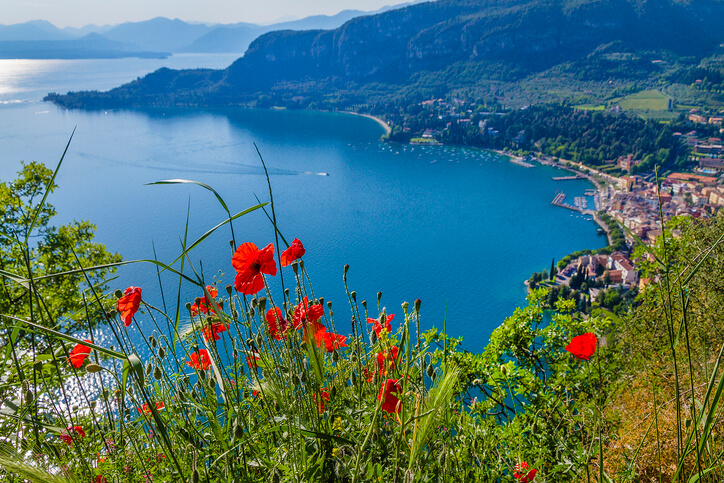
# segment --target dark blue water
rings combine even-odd
[[[1,180],[11,179],[21,160],[56,163],[74,126],[77,130],[57,182],[60,187],[49,199],[58,209],[57,223],[88,218],[98,225],[97,239],[128,259],[153,257],[152,242],[161,261],[171,261],[179,254],[188,210],[190,241],[226,217],[213,195],[197,186],[146,186],[157,179],[186,178],[213,185],[234,212],[256,205],[255,194],[264,202],[270,198],[254,142],[269,166],[279,226],[289,241],[298,236],[307,248],[306,265],[317,295],[333,301],[336,325],[343,330],[351,315],[342,283],[343,265],[350,264],[349,287],[374,306],[378,290],[389,313],[401,314],[400,303],[421,298],[423,326],[442,328],[445,316],[449,334],[464,337],[464,348],[481,351],[493,329],[525,299],[523,280],[574,250],[605,246],[605,239],[596,236],[596,225],[590,220],[549,204],[558,190],[579,197],[590,185],[583,181],[552,181],[561,172],[541,165],[529,170],[491,152],[458,147],[386,145],[378,140],[384,131],[374,120],[346,114],[235,109],[207,110],[65,111],[44,103],[19,103],[0,107]],[[233,284],[229,229],[222,228],[191,253],[191,261],[211,281],[214,277]],[[143,287],[144,298],[161,305],[155,269],[145,264],[121,268],[111,289],[135,285]],[[260,210],[233,223],[238,243],[251,240],[260,247],[274,241],[272,226]],[[184,302],[199,294],[195,288],[183,286]],[[176,291],[171,278],[164,278],[166,294]],[[272,286],[280,297],[277,281]]]

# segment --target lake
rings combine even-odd
[[[269,198],[267,183],[254,143],[269,167],[279,228],[287,239],[300,238],[308,251],[304,259],[316,294],[334,302],[335,324],[343,334],[351,316],[342,281],[343,267],[349,263],[348,283],[361,299],[370,300],[371,315],[377,316],[376,295],[379,290],[388,312],[401,315],[401,302],[422,299],[422,326],[442,328],[446,320],[448,334],[464,337],[463,348],[480,352],[493,329],[525,301],[524,280],[574,250],[602,248],[606,242],[591,219],[549,204],[557,192],[564,191],[570,200],[592,187],[587,181],[553,181],[565,172],[546,166],[523,168],[494,153],[471,148],[444,146],[413,146],[381,143],[382,127],[372,119],[347,114],[299,111],[224,109],[151,109],[103,111],[66,111],[38,100],[48,92],[113,87],[159,67],[223,67],[236,56],[185,56],[164,60],[138,59],[63,61],[0,61],[0,138],[3,153],[0,180],[12,179],[22,160],[56,164],[74,127],[76,132],[49,201],[58,209],[57,224],[85,218],[97,225],[97,240],[128,259],[152,258],[154,245],[160,261],[171,261],[179,254],[188,212],[190,241],[224,219],[225,214],[212,194],[196,186],[150,186],[146,183],[181,177],[214,186],[234,213]],[[190,260],[209,282],[215,278],[232,284],[230,232],[225,226],[192,252]],[[141,286],[145,300],[161,305],[155,269],[147,264],[122,267],[110,289]],[[234,222],[237,243],[252,241],[261,247],[274,241],[274,231],[261,209]],[[174,279],[163,277],[168,303],[175,290]],[[183,302],[201,294],[194,288],[182,287]],[[280,298],[277,275],[271,287]],[[147,315],[137,319],[148,329]]]

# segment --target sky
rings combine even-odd
[[[213,23],[233,23],[237,22],[264,23],[297,19],[312,15],[332,15],[347,9],[370,11],[376,10],[384,6],[400,4],[410,0],[0,0],[0,23],[5,25],[40,19],[47,20],[59,27],[81,27],[88,24],[100,25],[121,23],[128,21],[141,21],[160,16],[188,21],[195,21]]]

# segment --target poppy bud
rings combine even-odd
[[[349,268],[349,264],[345,264],[344,267],[344,274],[346,275],[350,267]]]
[[[260,332],[258,335],[257,333],[256,339],[257,347],[261,347],[262,346],[264,341],[263,337]]]
[[[258,301],[258,305],[260,313],[264,313],[266,305],[267,300],[266,297],[260,297]]]
[[[129,395],[133,395],[133,390],[132,386],[128,386],[127,389],[127,391]]]
[[[233,351],[233,355],[234,359],[238,359],[239,355],[239,352],[237,348],[234,348]]]
[[[426,369],[426,372],[428,376],[432,378],[434,374],[434,368],[432,364],[429,364]]]
[[[370,341],[373,345],[377,343],[378,339],[376,332],[372,331],[371,333],[370,331]]]
[[[185,305],[186,308],[190,313],[191,309],[191,303],[187,302]]]
[[[501,373],[505,376],[507,376],[508,372],[507,367],[505,365],[501,365],[500,368]]]
[[[250,306],[253,308],[251,309],[256,308],[258,301],[259,300],[255,297],[251,299]]]
[[[350,295],[351,295],[352,299],[356,301],[356,291],[352,291]]]
[[[334,350],[332,353],[332,361],[336,363],[339,359],[339,355],[337,350]]]
[[[231,284],[227,284],[226,287],[226,291],[229,297],[231,297],[233,288]]]
[[[353,386],[356,385],[357,381],[357,378],[356,373],[352,372],[351,375],[351,383]]]
[[[328,310],[329,308],[331,311],[332,305],[332,301],[327,301]]]
[[[219,301],[216,303],[220,306],[218,307],[223,310],[224,306],[224,302],[223,301]]]
[[[43,364],[42,361],[35,361],[33,365],[33,369],[38,372],[41,372],[43,368]]]
[[[93,400],[95,401],[90,401],[89,405],[90,409],[95,409],[97,405],[97,401]]]
[[[25,390],[24,396],[23,398],[26,404],[31,404],[34,398],[33,392],[29,389],[26,392]]]
[[[194,469],[192,474],[192,478],[191,479],[192,483],[199,483],[200,481],[200,475],[197,469]]]
[[[252,308],[254,307],[250,308],[249,313],[249,317],[252,318],[255,316],[255,312],[256,313],[254,308]]]
[[[79,406],[77,405],[73,405],[71,409],[72,409],[73,412],[77,412],[79,408]]]
[[[366,299],[364,300],[362,300],[361,304],[362,304],[365,310],[367,310],[367,303]]]
[[[200,371],[199,372],[199,379],[203,381],[204,380],[206,379],[206,371],[202,370]]]
[[[286,295],[288,298],[289,294],[289,290],[290,289],[286,288],[284,290],[285,297]]]
[[[166,353],[166,349],[163,347],[159,347],[158,354],[159,358],[163,360],[165,357]]]
[[[153,374],[153,375],[156,380],[160,380],[162,377],[162,372],[159,366],[157,366],[154,371]]]
[[[157,344],[157,342],[156,338],[152,335],[151,334],[148,338],[148,340],[152,348],[156,348]]]
[[[123,291],[119,290],[121,289],[116,289],[114,293],[115,297],[119,299],[123,297]]]
[[[101,366],[97,364],[91,363],[86,366],[86,371],[89,373],[96,373],[101,371],[102,370]]]
[[[234,436],[237,440],[243,438],[244,434],[243,427],[237,422],[234,426]]]
[[[414,308],[416,312],[419,312],[421,304],[421,300],[419,298],[415,300],[414,304]]]
[[[111,392],[107,389],[103,389],[102,393],[101,393],[103,398],[106,399],[109,397],[110,393]]]
[[[151,362],[149,362],[146,366],[145,371],[146,375],[150,375],[151,374],[153,370],[153,366]]]
[[[254,346],[254,342],[251,338],[247,338],[246,340],[246,344],[248,347],[252,347]]]
[[[293,261],[291,265],[294,273],[295,273],[296,276],[298,273],[299,265],[297,261]]]
[[[378,302],[380,302],[382,296],[382,292],[378,290],[377,295]]]

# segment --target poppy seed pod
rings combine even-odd
[[[227,284],[225,288],[226,288],[226,291],[229,297],[231,297],[233,288],[231,284]]]
[[[299,263],[301,269],[304,270],[304,261],[302,260],[300,260]]]
[[[364,301],[363,299],[361,303],[365,310],[367,310],[367,303],[366,298]]]
[[[351,295],[352,299],[356,301],[356,291],[352,291],[350,295]]]
[[[289,290],[290,289],[286,288],[284,290],[285,297],[286,295],[288,298],[289,294]]]
[[[298,273],[299,266],[299,262],[297,261],[293,261],[291,265],[294,273],[295,273],[296,276]]]
[[[188,301],[185,305],[186,308],[190,313],[191,309],[191,303],[189,302]]]
[[[263,313],[266,307],[267,300],[266,297],[260,297],[258,301],[258,305],[260,313]]]
[[[380,302],[382,296],[382,292],[378,290],[377,295],[378,302]]]
[[[325,301],[324,297],[319,297],[318,302],[318,304],[323,305],[324,303],[324,299]]]
[[[331,311],[332,305],[332,301],[327,301],[328,310],[329,308]]]
[[[419,312],[421,304],[421,300],[419,298],[415,300],[414,304],[414,308],[416,312]]]

